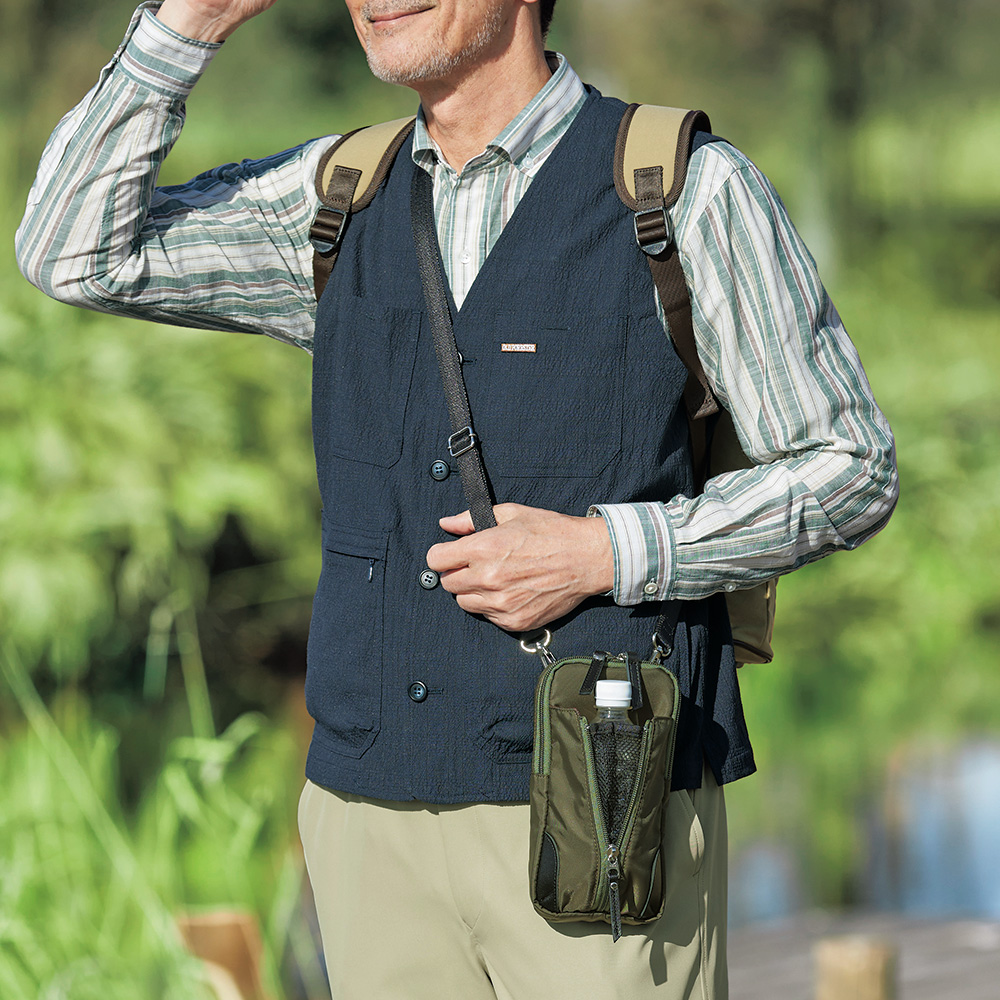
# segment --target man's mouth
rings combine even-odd
[[[412,15],[431,9],[431,5],[424,3],[416,4],[409,6],[401,6],[397,3],[393,3],[391,7],[384,4],[372,3],[363,5],[362,15],[370,23],[376,25],[390,25]]]

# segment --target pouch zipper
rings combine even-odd
[[[601,860],[595,903],[609,912],[613,941],[617,941],[621,935],[621,904],[620,885],[622,868],[618,844],[609,843],[602,805],[599,799],[591,738],[587,720],[581,716],[580,721],[587,770],[588,786],[598,843],[598,849]],[[636,793],[633,788],[633,800]]]
[[[645,772],[649,758],[653,736],[653,727],[651,721],[647,721],[643,727],[643,732],[640,756],[637,770],[636,779],[633,783],[630,802],[626,814],[626,818],[619,835],[620,844],[624,845],[628,843],[638,812],[640,788],[639,776]]]
[[[619,882],[621,874],[618,847],[614,844],[609,844],[606,856],[606,860],[608,876],[609,911],[613,942],[617,941],[621,935],[621,904]]]

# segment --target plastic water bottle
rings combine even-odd
[[[610,841],[617,840],[631,794],[642,730],[630,722],[628,712],[631,705],[631,683],[624,680],[599,680],[595,688],[597,718],[589,725],[597,788],[606,823],[606,831]]]
[[[628,711],[631,706],[631,682],[621,680],[598,680],[595,687],[595,700],[598,710],[598,720],[628,722]]]

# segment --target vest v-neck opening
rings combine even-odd
[[[588,85],[587,98],[574,119],[521,198],[493,246],[487,253],[479,270],[467,292],[460,309],[454,298],[451,279],[444,265],[444,258],[436,225],[434,243],[439,264],[444,269],[448,302],[453,322],[457,322],[467,305],[480,293],[479,289],[490,281],[484,274],[488,268],[501,266],[494,262],[499,253],[502,257],[508,245],[516,244],[526,236],[520,230],[536,221],[532,216],[532,201],[547,197],[553,198],[558,195],[558,177],[561,160],[571,155],[572,138],[596,105],[600,93]],[[545,189],[551,187],[557,188],[546,196]],[[413,163],[413,169],[425,169],[420,165]],[[524,221],[527,216],[531,221]]]

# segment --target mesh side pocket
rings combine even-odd
[[[641,726],[623,722],[598,721],[590,724],[590,730],[598,792],[602,808],[609,843],[617,843],[630,803],[640,761],[643,731]]]

